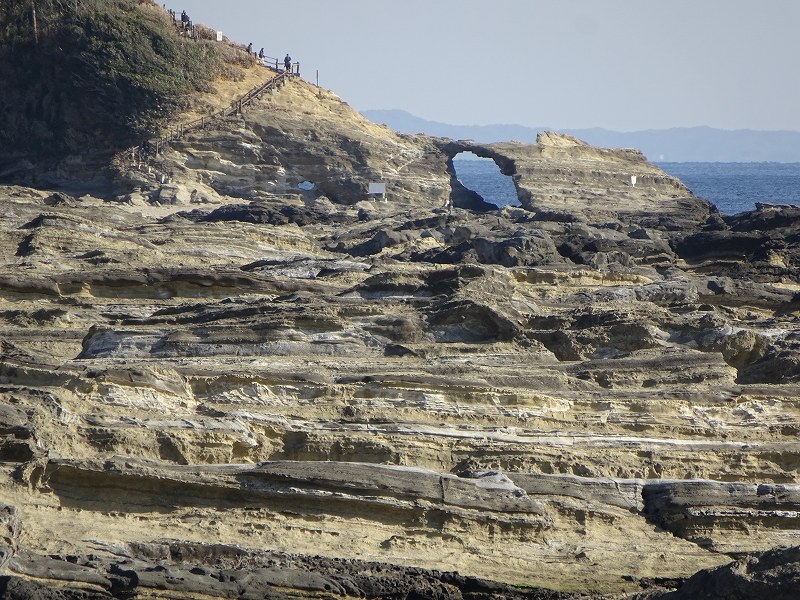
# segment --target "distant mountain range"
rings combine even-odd
[[[596,146],[618,148],[639,148],[652,162],[800,162],[800,132],[786,131],[725,130],[702,126],[698,127],[620,132],[600,128],[582,129],[556,129]],[[538,132],[555,129],[550,127],[531,127],[507,124],[485,125],[455,125],[425,120],[401,110],[366,110],[361,113],[372,121],[385,124],[401,133],[421,133],[454,139],[470,139],[484,143],[515,140],[534,143]]]

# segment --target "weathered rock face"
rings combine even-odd
[[[664,230],[695,231],[717,215],[710,203],[694,198],[681,182],[648,163],[639,151],[595,148],[569,136],[550,132],[540,134],[537,144],[507,143],[489,144],[403,135],[369,122],[331,93],[294,79],[287,85],[258,101],[255,107],[226,122],[212,122],[206,129],[192,131],[159,158],[158,171],[167,174],[175,183],[158,186],[134,171],[121,169],[120,183],[145,185],[151,198],[168,204],[218,200],[222,195],[254,200],[273,194],[299,194],[298,185],[305,184],[305,197],[324,197],[336,203],[352,205],[369,198],[369,182],[385,182],[392,202],[411,206],[442,207],[449,205],[487,213],[498,208],[463,186],[457,177],[451,160],[462,151],[493,159],[504,174],[513,177],[521,204],[542,221],[643,226]]]
[[[486,581],[452,572],[442,572],[349,559],[301,556],[277,552],[259,551],[215,544],[197,544],[173,541],[157,544],[123,544],[110,548],[112,558],[97,556],[52,556],[45,559],[20,554],[15,560],[14,568],[28,576],[0,576],[0,593],[3,598],[25,600],[32,598],[43,600],[99,599],[112,597],[229,598],[311,598],[326,597],[391,598],[404,597],[449,599],[478,598],[499,598],[515,600],[570,600],[582,597],[528,587],[524,588]],[[56,587],[41,580],[78,584],[82,589]]]
[[[798,272],[794,212],[767,207],[726,220],[632,152],[596,150],[564,137],[546,136],[537,145],[485,145],[397,135],[367,122],[325,93],[295,80],[243,116],[186,137],[162,157],[174,180],[165,187],[148,178],[122,203],[11,186],[0,187],[0,349],[1,590],[10,598],[66,587],[62,597],[151,595],[233,597],[399,596],[399,590],[430,598],[514,597],[522,583],[555,591],[526,591],[524,597],[558,598],[570,593],[614,594],[639,591],[645,582],[670,583],[731,562],[732,557],[797,543],[798,527]],[[515,179],[526,206],[481,213],[451,206],[449,161],[461,148],[492,156]],[[728,252],[742,235],[758,235],[780,258],[763,259],[757,243],[733,258]],[[365,200],[368,181],[389,181],[389,201]],[[297,190],[307,179],[317,190]]]
[[[797,591],[800,586],[800,548],[794,547],[759,553],[745,557],[728,565],[711,570],[703,571],[692,577],[677,591],[669,593],[655,593],[647,597],[654,599],[673,600],[686,600],[699,598],[741,600],[789,600],[797,596]]]
[[[336,96],[298,79],[259,100],[254,108],[223,123],[215,122],[206,129],[193,131],[160,157],[158,168],[174,179],[174,186],[156,186],[137,172],[122,170],[120,185],[140,184],[148,188],[150,197],[158,201],[165,192],[169,203],[180,202],[219,200],[223,195],[252,200],[279,194],[300,194],[299,184],[313,184],[314,188],[305,193],[306,197],[323,196],[338,204],[352,204],[369,199],[369,183],[386,182],[391,200],[428,206],[444,206],[448,200],[450,192],[447,158],[430,139],[419,136],[401,136],[385,127],[370,122],[352,110]]]
[[[595,148],[568,135],[546,132],[539,135],[535,145],[516,142],[485,145],[468,142],[445,141],[441,147],[451,157],[461,152],[469,152],[494,160],[503,174],[512,177],[522,206],[542,220],[581,223],[636,225],[665,230],[692,230],[705,223],[716,212],[710,204],[696,199],[682,183],[649,163],[639,151]]]

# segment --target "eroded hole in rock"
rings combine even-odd
[[[508,206],[520,206],[515,186],[511,177],[502,174],[498,166],[492,159],[479,157],[471,152],[461,152],[453,158],[453,165],[459,181],[468,189],[478,194],[487,202],[493,203],[499,207]]]
[[[304,191],[312,191],[316,189],[316,187],[314,183],[306,180],[302,182],[297,185],[297,188]]]

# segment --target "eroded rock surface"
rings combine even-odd
[[[702,571],[691,578],[676,591],[664,593],[653,593],[641,597],[662,600],[685,600],[701,598],[739,600],[789,600],[797,596],[797,591],[800,587],[800,548],[792,547],[753,554],[719,568]]]
[[[136,185],[112,200],[11,186],[0,187],[0,345],[0,470],[2,477],[0,552],[5,597],[103,597],[109,594],[232,597],[378,597],[483,598],[635,593],[651,583],[668,585],[746,554],[796,544],[800,533],[798,368],[798,245],[795,209],[767,207],[726,219],[633,151],[602,150],[550,133],[534,145],[458,142],[397,134],[366,121],[329,93],[295,80],[244,114],[187,135],[159,159],[173,181],[164,184],[139,171],[120,172],[119,185]],[[466,210],[451,183],[452,156],[466,149],[492,158],[515,180],[523,208]],[[389,182],[388,202],[367,197],[371,181]]]

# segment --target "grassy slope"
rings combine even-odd
[[[97,151],[114,151],[140,141],[176,114],[189,108],[189,99],[201,92],[212,92],[211,81],[220,76],[235,76],[236,62],[249,65],[249,57],[227,46],[208,41],[191,41],[178,36],[167,13],[154,3],[131,0],[7,0],[0,5],[0,120],[0,161],[23,157],[34,159]],[[37,32],[33,29],[32,8],[35,1],[37,12]]]

